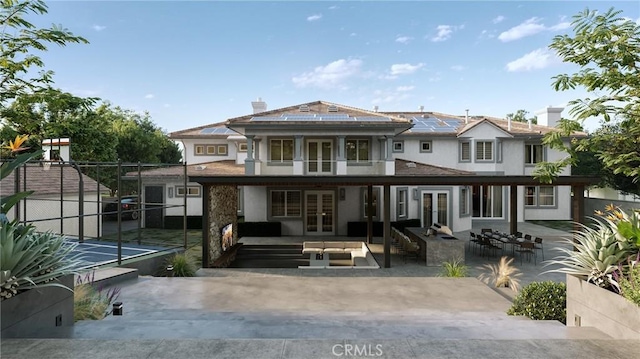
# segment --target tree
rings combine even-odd
[[[43,0],[0,0],[0,26],[3,30],[0,34],[0,105],[5,105],[9,101],[22,94],[38,92],[47,88],[52,82],[53,71],[40,70],[36,75],[34,70],[43,68],[44,64],[41,58],[35,55],[34,51],[46,51],[49,44],[64,46],[70,43],[89,43],[86,39],[74,35],[66,29],[59,25],[54,25],[48,29],[38,29],[24,18],[31,13],[41,15],[47,13],[48,8]]]
[[[514,113],[510,113],[506,115],[506,119],[518,122],[523,122],[528,123],[526,122],[530,121],[534,124],[537,124],[537,116],[532,116],[534,117],[527,118],[528,111],[521,109],[517,110],[515,114]]]
[[[579,66],[580,70],[572,74],[561,74],[553,77],[553,86],[557,92],[578,88],[583,88],[595,96],[569,101],[570,113],[576,121],[561,121],[558,131],[552,132],[545,137],[544,141],[552,147],[565,150],[569,153],[569,157],[561,161],[540,163],[534,174],[544,182],[550,182],[565,165],[574,164],[578,151],[593,150],[605,169],[616,175],[626,176],[634,183],[639,183],[640,176],[640,25],[619,15],[622,13],[611,8],[605,13],[587,9],[573,17],[572,25],[574,34],[556,36],[549,47],[557,52],[562,60]],[[561,145],[561,138],[570,134],[576,127],[575,122],[581,123],[591,117],[601,118],[603,124],[613,126],[604,131],[595,133],[587,138],[574,143],[571,147]]]

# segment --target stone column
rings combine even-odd
[[[222,255],[222,230],[227,224],[232,224],[233,238],[233,244],[237,243],[237,210],[238,192],[236,186],[220,185],[209,185],[204,188],[207,192],[207,216],[205,219],[204,228],[208,228],[207,234],[208,254],[207,252],[208,261],[206,262],[210,268],[214,261]]]

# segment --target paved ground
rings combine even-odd
[[[361,357],[406,358],[632,358],[640,352],[640,341],[617,341],[592,328],[569,328],[556,321],[531,321],[525,318],[508,316],[504,313],[511,303],[501,293],[472,278],[436,278],[439,268],[413,262],[404,263],[399,256],[393,255],[392,268],[375,270],[336,269],[312,270],[284,269],[250,269],[200,270],[198,278],[162,278],[144,277],[121,283],[124,316],[110,316],[103,320],[77,322],[68,339],[36,339],[2,340],[1,358],[110,358],[348,358]],[[519,266],[524,273],[523,282],[546,279],[562,280],[564,276],[552,273],[540,274],[546,268],[526,262]],[[472,253],[466,253],[473,275],[479,272],[478,265],[496,262],[497,258],[486,259]],[[551,232],[546,234],[547,252],[557,242]],[[371,247],[380,262],[381,245],[374,243]]]

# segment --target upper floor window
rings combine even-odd
[[[459,212],[460,216],[465,216],[470,214],[469,205],[470,192],[468,187],[461,187],[460,190],[460,201]]]
[[[544,161],[544,150],[543,145],[539,144],[525,144],[525,164],[536,164]]]
[[[194,147],[194,151],[195,155],[204,155],[205,151],[205,146],[203,145],[195,145]]]
[[[347,161],[364,162],[369,162],[369,139],[347,139],[345,144]]]
[[[401,153],[404,152],[404,141],[393,141],[393,152],[397,153]]]
[[[420,141],[420,152],[423,153],[432,152],[432,142],[430,141]]]
[[[199,197],[201,194],[201,187],[199,186],[187,186],[185,191],[185,187],[183,186],[176,186],[175,189],[176,196],[180,197],[185,196],[185,192],[186,192],[187,197]]]
[[[479,161],[489,161],[493,160],[493,142],[489,141],[480,141],[476,142],[476,160]]]
[[[471,160],[470,155],[470,142],[468,141],[462,141],[464,142],[460,142],[460,149],[459,147],[460,155],[460,161],[463,162],[469,161]]]
[[[293,139],[270,139],[270,162],[287,162],[293,160],[294,147],[294,143]]]
[[[238,143],[238,151],[241,152],[247,152],[248,146],[247,148],[247,143]]]
[[[195,155],[221,156],[226,156],[228,152],[228,144],[217,144],[205,145],[199,144],[194,146],[194,151]]]

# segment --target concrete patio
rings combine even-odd
[[[474,278],[437,278],[440,269],[409,260],[406,264],[399,255],[392,255],[392,268],[375,270],[335,269],[308,270],[290,269],[201,269],[196,278],[165,278],[141,277],[121,283],[124,316],[109,316],[102,321],[78,321],[73,330],[57,339],[3,339],[1,349],[2,358],[242,358],[326,358],[349,357],[414,358],[634,358],[640,350],[640,341],[620,341],[592,328],[569,328],[556,321],[536,321],[504,314],[511,302],[505,296]],[[523,284],[535,280],[563,280],[564,275],[551,273],[541,274],[546,268],[525,261],[521,266],[517,259],[517,267],[524,271]],[[486,263],[495,263],[498,258],[481,258],[478,254],[466,253],[473,277],[481,270],[476,267]],[[545,256],[551,259],[553,243],[567,233],[549,230],[545,236]],[[371,244],[372,250],[380,257],[382,244]],[[467,239],[464,233],[457,233],[457,237]],[[260,239],[269,242],[277,239]]]

